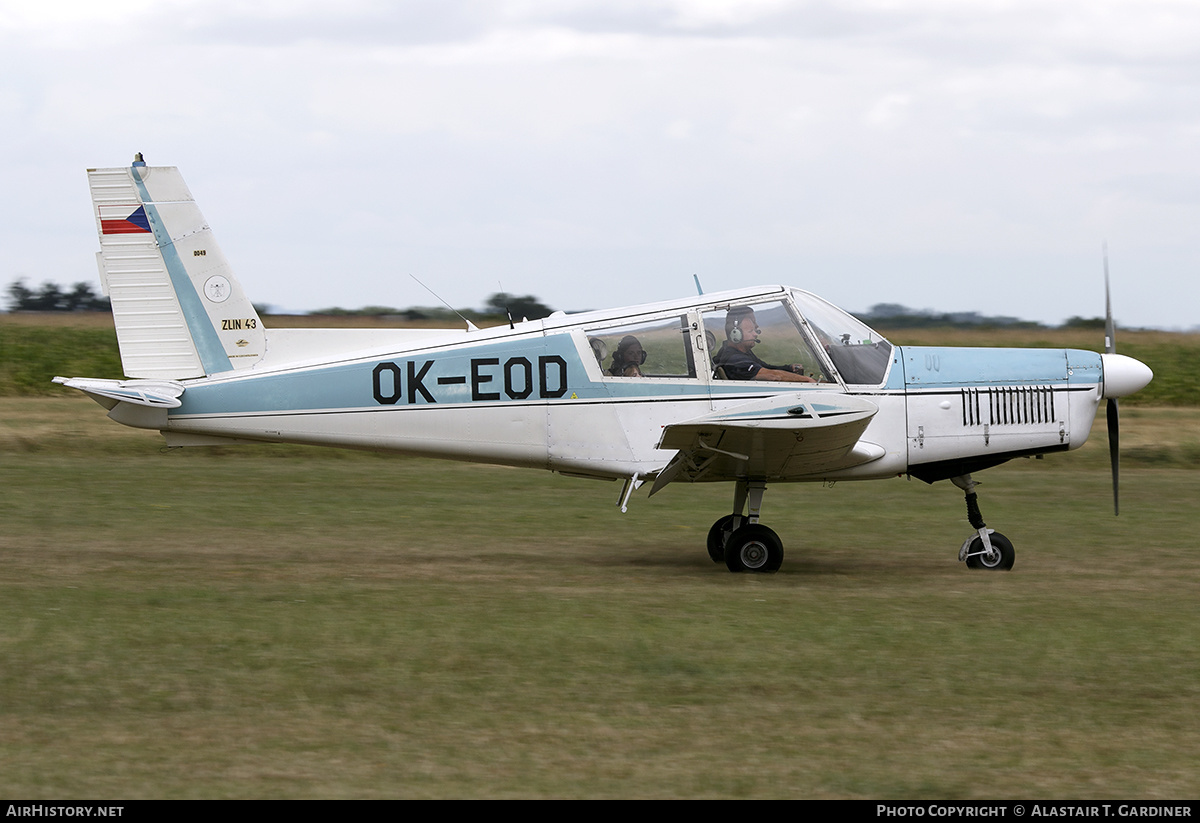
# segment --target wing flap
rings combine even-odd
[[[675,479],[718,480],[752,477],[779,480],[799,479],[868,462],[884,455],[883,447],[859,440],[879,408],[865,398],[825,392],[808,392],[753,401],[686,422],[665,427],[658,448],[678,450],[676,454],[657,476],[651,495]]]

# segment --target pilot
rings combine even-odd
[[[613,355],[612,363],[608,371],[611,376],[639,377],[643,376],[640,367],[645,363],[647,355],[639,341],[634,335],[626,335],[619,343]]]
[[[726,378],[737,380],[764,380],[794,382],[818,382],[813,378],[803,374],[803,366],[799,364],[779,365],[767,364],[753,354],[752,349],[759,342],[760,332],[753,309],[747,306],[731,307],[725,319],[726,340],[713,358],[713,364],[723,372]]]

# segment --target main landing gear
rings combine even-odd
[[[735,487],[733,514],[722,517],[713,524],[707,535],[707,548],[710,558],[716,563],[724,562],[731,572],[775,572],[780,568],[783,558],[782,542],[774,531],[758,522],[765,482],[738,480]],[[950,478],[954,484],[964,491],[969,522],[976,531],[964,541],[958,557],[971,569],[1010,570],[1014,565],[1015,551],[1010,541],[1002,534],[986,527],[981,515],[974,482],[969,474]]]
[[[1009,570],[1013,567],[1015,559],[1015,551],[1010,541],[1002,534],[986,527],[981,515],[974,489],[976,485],[969,474],[951,478],[952,483],[964,491],[969,521],[976,532],[965,540],[959,552],[959,561],[965,561],[969,569]]]
[[[733,508],[735,513],[721,518],[712,525],[707,538],[707,549],[712,560],[717,563],[724,561],[730,572],[775,572],[780,568],[783,558],[783,549],[781,540],[773,530],[758,523],[762,497],[765,490],[765,482],[740,480],[736,482]],[[747,515],[742,514],[749,503]]]

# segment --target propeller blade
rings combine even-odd
[[[1118,402],[1116,398],[1112,398],[1107,401],[1107,419],[1109,446],[1113,488],[1114,515],[1119,515],[1119,417]]]
[[[1118,402],[1115,396],[1108,399],[1106,411],[1110,458],[1113,487],[1114,516],[1119,516],[1119,415]],[[1106,315],[1105,320],[1105,354],[1116,354],[1115,330],[1111,307],[1107,245],[1106,241],[1103,246]]]
[[[1108,263],[1107,244],[1105,243],[1103,249],[1105,288],[1106,317],[1105,328],[1105,352],[1111,354],[1116,352],[1115,341],[1115,331],[1111,307],[1111,303],[1109,285],[1109,272]]]

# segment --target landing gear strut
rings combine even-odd
[[[758,523],[762,497],[765,490],[765,482],[738,480],[735,487],[734,513],[721,518],[712,525],[707,538],[707,549],[712,560],[717,563],[724,561],[731,572],[773,572],[779,569],[783,559],[783,549],[781,540],[773,530]],[[742,515],[748,504],[748,514]]]
[[[951,478],[952,483],[964,491],[969,522],[976,532],[965,540],[959,552],[959,561],[965,561],[969,569],[1009,570],[1013,567],[1015,559],[1015,551],[1010,541],[1002,534],[986,527],[981,515],[974,489],[976,485],[969,474]]]

